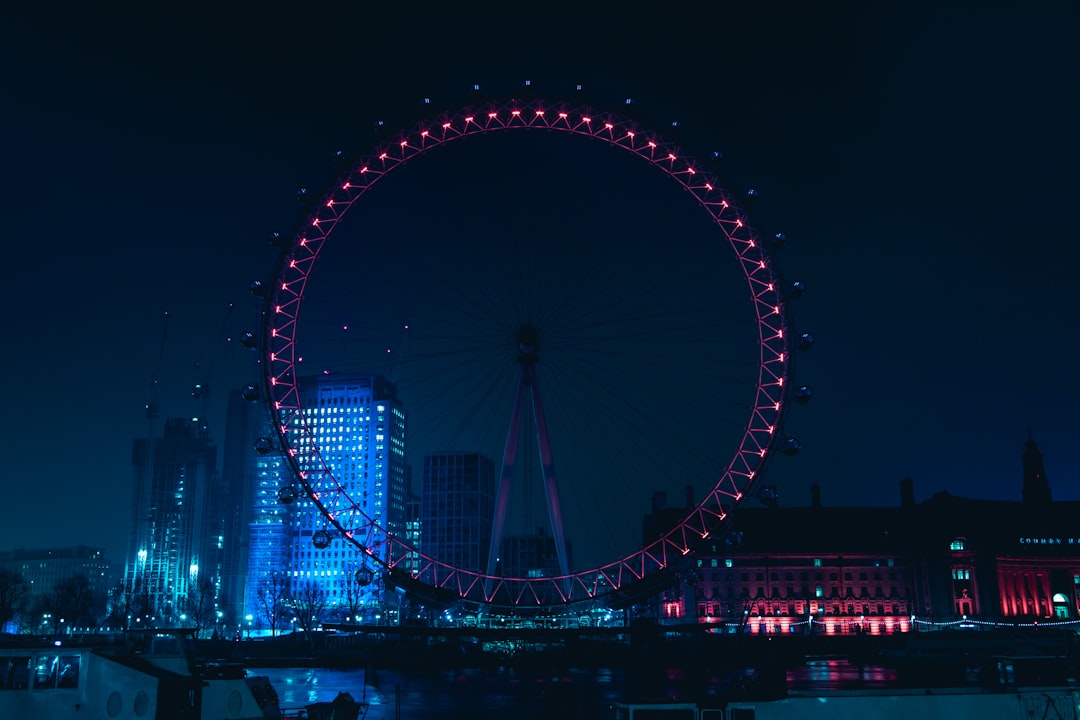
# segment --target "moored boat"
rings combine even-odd
[[[282,717],[276,692],[266,677],[248,677],[240,665],[202,662],[194,652],[193,630],[151,630],[130,634],[117,643],[67,643],[59,639],[51,644],[20,644],[13,647],[0,647],[0,716],[6,720],[46,718],[50,720],[205,720],[275,720]]]
[[[833,720],[850,718],[860,720],[954,720],[958,718],[977,718],[981,720],[1029,720],[1033,719],[1077,720],[1080,695],[1074,687],[1032,687],[1000,691],[972,688],[901,689],[893,691],[835,691],[793,694],[780,698],[738,701],[712,707],[689,703],[617,703],[612,706],[611,720]]]

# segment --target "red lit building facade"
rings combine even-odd
[[[957,622],[1080,622],[1080,502],[1053,502],[1036,444],[1029,439],[1022,458],[1024,470],[1023,500],[1016,502],[986,501],[939,493],[923,503],[915,503],[912,481],[902,481],[899,506],[890,508],[832,508],[821,506],[819,489],[814,487],[810,507],[739,507],[728,535],[697,550],[690,566],[682,569],[679,583],[659,597],[657,612],[663,622],[704,622],[732,631],[759,633],[821,632],[828,634],[906,632],[927,624]],[[647,534],[663,527],[666,518],[684,511],[665,508],[661,498],[644,524]]]

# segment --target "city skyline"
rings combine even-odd
[[[462,50],[460,65],[409,78],[408,67],[429,67],[455,45],[431,36],[411,50],[368,37],[385,61],[357,71],[355,86],[322,79],[318,71],[349,56],[327,41],[275,59],[258,36],[289,37],[279,19],[235,35],[190,25],[191,46],[150,47],[136,17],[96,19],[84,33],[75,15],[47,25],[30,10],[20,11],[7,67],[20,68],[7,91],[16,110],[4,120],[12,189],[14,328],[11,413],[4,427],[15,448],[8,470],[17,487],[0,524],[0,547],[103,546],[114,563],[122,561],[130,507],[132,441],[147,436],[143,406],[155,396],[162,418],[205,416],[221,450],[227,392],[259,377],[251,356],[234,339],[257,324],[247,282],[269,277],[274,258],[264,238],[292,226],[302,212],[291,195],[332,177],[331,151],[363,152],[372,144],[374,119],[414,121],[427,94],[448,108],[464,104],[474,81],[495,95],[511,95],[530,77],[542,95],[567,95],[579,81],[609,107],[630,95],[660,130],[682,118],[684,144],[697,156],[719,146],[727,156],[716,172],[735,193],[758,186],[763,196],[753,210],[763,233],[786,232],[783,268],[810,287],[797,309],[796,327],[814,332],[819,343],[798,359],[797,380],[815,387],[816,399],[789,418],[789,431],[804,443],[801,454],[772,463],[767,482],[778,485],[783,506],[808,504],[810,484],[821,484],[827,505],[895,504],[897,482],[911,475],[923,498],[940,489],[977,498],[1019,499],[1020,452],[1029,426],[1044,455],[1055,499],[1076,499],[1080,457],[1072,440],[1077,389],[1067,378],[1077,342],[1069,272],[1077,259],[1069,206],[1074,193],[1076,99],[1066,91],[1078,65],[1063,34],[1077,10],[1051,2],[1020,14],[952,9],[827,11],[819,18],[744,9],[702,25],[738,23],[745,33],[709,47],[705,30],[687,30],[686,54],[677,39],[625,42],[568,32],[568,47],[600,50],[606,61],[537,60],[541,31],[519,35],[522,50],[493,68],[488,52]],[[626,238],[618,248],[626,253],[647,245],[647,238]],[[210,385],[208,399],[190,397],[196,383]],[[313,95],[328,98],[318,112],[307,105]]]

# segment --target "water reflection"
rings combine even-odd
[[[611,702],[644,697],[676,701],[716,699],[755,681],[755,671],[727,674],[695,667],[670,666],[650,669],[556,669],[525,672],[509,668],[406,672],[382,669],[376,671],[297,668],[253,668],[248,672],[268,676],[277,690],[282,708],[295,711],[318,702],[331,702],[341,691],[370,703],[367,720],[471,718],[475,720],[490,718],[601,717]],[[853,663],[842,657],[811,658],[803,664],[786,669],[784,678],[790,690],[884,688],[897,683],[895,668]]]
[[[282,708],[294,712],[317,702],[330,702],[341,692],[348,692],[355,700],[365,700],[370,704],[367,720],[388,720],[399,717],[421,720],[432,718],[532,718],[551,717],[553,712],[561,710],[577,717],[599,717],[605,707],[621,696],[621,681],[618,673],[609,669],[589,670],[560,670],[547,673],[520,673],[509,669],[493,670],[469,669],[411,673],[383,670],[376,671],[293,668],[250,668],[249,675],[266,675],[277,690]]]
[[[347,692],[358,700],[362,697],[364,689],[364,670],[340,670],[305,668],[271,669],[253,669],[248,670],[250,675],[267,675],[279,694],[279,702],[283,708],[298,708],[318,702],[328,702],[333,700],[339,692]]]
[[[866,664],[854,664],[845,657],[809,658],[805,664],[788,669],[786,673],[787,689],[797,690],[878,689],[885,688],[896,683],[897,677],[895,668]]]

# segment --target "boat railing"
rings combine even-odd
[[[706,708],[691,702],[652,702],[630,703],[617,702],[611,705],[609,716],[612,720],[725,720],[725,712],[723,708]]]
[[[281,708],[282,720],[363,720],[366,716],[370,704],[364,700],[356,701],[349,693],[340,693],[333,701],[325,702],[319,702],[295,708]]]

